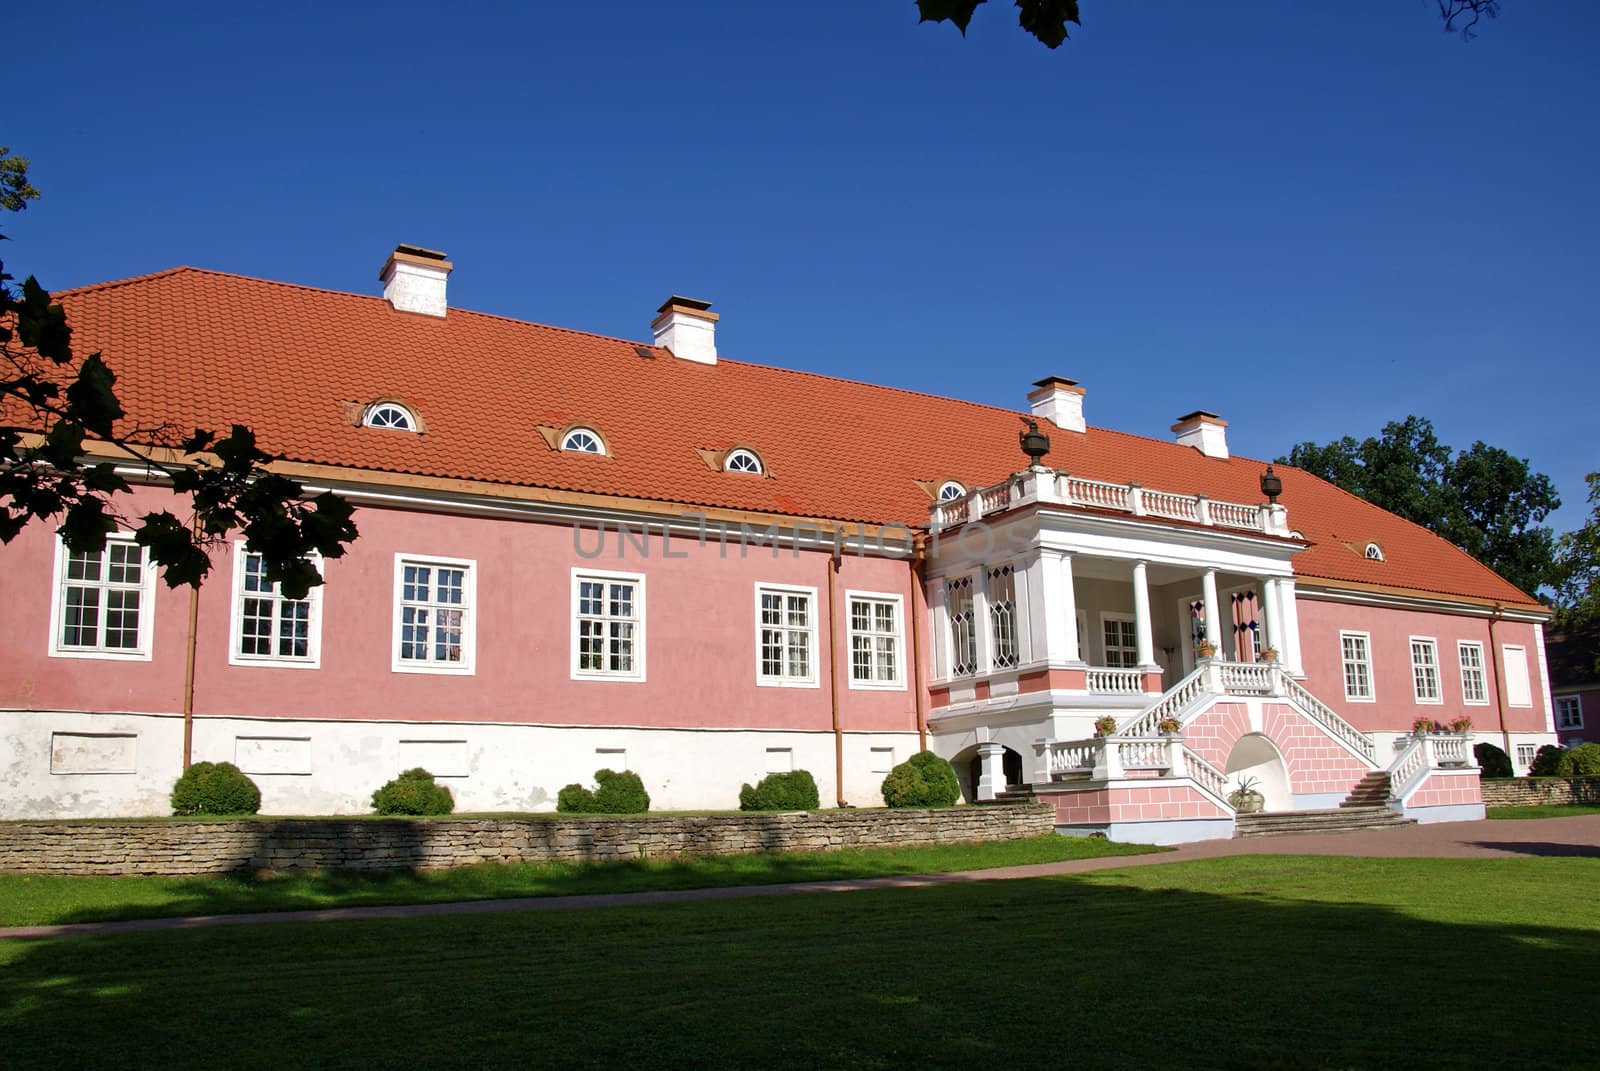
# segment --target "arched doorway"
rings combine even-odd
[[[1264,811],[1287,811],[1293,809],[1293,800],[1287,770],[1281,754],[1271,740],[1263,734],[1251,733],[1241,737],[1230,752],[1225,769],[1228,779],[1228,788],[1231,793],[1244,779],[1255,779],[1254,789],[1264,796]]]
[[[977,802],[977,787],[982,777],[982,759],[976,748],[968,748],[950,760],[956,772],[963,800],[968,803]],[[1006,789],[1022,787],[1024,781],[1022,756],[1011,748],[1003,748],[1002,765]]]

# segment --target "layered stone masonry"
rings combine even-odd
[[[340,819],[264,818],[204,821],[0,822],[0,871],[68,875],[189,874],[266,870],[335,869],[355,870],[440,869],[484,862],[609,861],[658,856],[741,854],[771,851],[907,846],[1018,839],[1051,833],[1056,819],[1053,807],[1023,803],[948,808],[688,816],[414,819]]]
[[[1568,778],[1548,778],[1482,779],[1481,784],[1482,801],[1487,806],[1528,806],[1550,804],[1562,805],[1582,803],[1600,803],[1600,777]]]

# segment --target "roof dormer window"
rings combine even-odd
[[[412,413],[403,406],[393,402],[382,402],[369,405],[362,419],[362,426],[414,432],[419,430],[418,422]]]
[[[724,461],[724,471],[761,475],[764,471],[761,460],[753,451],[742,448],[729,451]]]
[[[578,427],[570,430],[563,436],[560,448],[564,451],[604,455],[607,451],[598,433],[588,428]]]
[[[940,485],[937,494],[938,501],[943,502],[952,501],[962,498],[968,493],[964,485],[957,481],[949,480]]]
[[[1364,556],[1367,559],[1381,562],[1385,561],[1385,556],[1380,546],[1375,542],[1370,542],[1365,545]]]

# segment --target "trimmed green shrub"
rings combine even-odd
[[[790,811],[813,810],[820,806],[819,792],[813,775],[804,769],[770,774],[755,785],[743,784],[740,793],[740,809],[744,811]]]
[[[454,810],[454,798],[446,786],[436,784],[432,774],[421,768],[413,768],[404,772],[374,792],[372,799],[374,811],[380,815],[407,815],[418,816],[450,814]]]
[[[888,807],[923,807],[952,805],[959,799],[960,789],[956,774],[950,763],[930,751],[921,751],[892,769],[882,784],[882,794]]]
[[[1483,742],[1474,746],[1474,755],[1481,769],[1481,776],[1487,778],[1508,778],[1513,776],[1513,768],[1508,754],[1495,745],[1487,742]]]
[[[1562,777],[1600,776],[1600,744],[1590,742],[1577,745],[1564,751],[1559,758],[1556,768],[1556,775]]]
[[[1540,777],[1559,776],[1558,771],[1565,750],[1555,745],[1543,745],[1538,749],[1529,771],[1530,776]]]
[[[191,764],[177,780],[171,795],[172,810],[175,815],[245,815],[258,813],[261,801],[260,791],[253,781],[232,763],[199,762]]]
[[[648,812],[650,799],[638,775],[632,772],[602,769],[595,772],[596,789],[591,790],[575,783],[563,787],[558,794],[557,810],[561,812],[611,814],[634,814]]]

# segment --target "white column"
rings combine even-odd
[[[1137,661],[1141,667],[1150,668],[1155,666],[1153,658],[1153,641],[1147,577],[1147,562],[1138,561],[1134,563],[1132,580],[1135,616]]]
[[[1045,548],[1040,554],[1038,565],[1040,578],[1039,591],[1042,597],[1042,605],[1034,614],[1034,620],[1043,620],[1044,644],[1034,650],[1053,664],[1079,662],[1081,658],[1080,638],[1077,633],[1076,605],[1071,556]]]
[[[932,634],[929,638],[929,647],[933,655],[933,678],[942,678],[950,676],[952,662],[950,644],[949,615],[947,597],[946,578],[938,577],[926,581],[926,595],[929,608],[929,623]]]
[[[1221,635],[1216,577],[1215,570],[1206,570],[1203,574],[1202,580],[1205,622],[1205,638],[1216,650],[1220,657],[1221,651]]]
[[[976,745],[980,762],[980,776],[975,789],[975,797],[981,801],[991,801],[1006,787],[1003,766],[1004,746],[996,742],[987,742]]]
[[[1282,624],[1281,596],[1278,579],[1269,577],[1263,580],[1263,608],[1265,615],[1266,637],[1267,646],[1278,651],[1280,662],[1285,654]]]
[[[976,664],[975,673],[980,676],[990,673],[993,669],[994,636],[987,589],[988,566],[981,566],[973,575],[973,590],[974,632],[976,639]]]
[[[1283,643],[1280,648],[1283,664],[1290,673],[1297,676],[1304,676],[1295,590],[1295,581],[1291,578],[1280,578],[1278,586],[1279,604],[1281,608],[1281,631]]]

